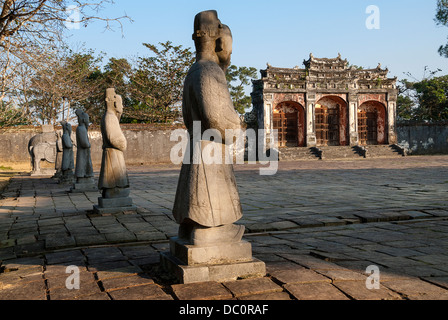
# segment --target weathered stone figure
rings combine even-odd
[[[201,164],[194,164],[193,158],[211,142],[202,140],[200,146],[191,144],[191,148],[197,147],[190,154],[189,163],[184,163],[181,170],[173,213],[176,220],[180,225],[179,237],[189,241],[193,244],[208,244],[240,241],[244,232],[244,226],[234,225],[242,216],[241,206],[232,164],[205,164],[202,158]],[[197,60],[190,70],[186,78],[184,86],[183,111],[184,122],[193,140],[193,121],[200,121],[202,132],[209,129],[217,129],[225,142],[225,129],[241,129],[241,121],[233,106],[226,79],[225,72],[230,64],[230,58],[232,51],[232,36],[229,28],[220,22],[215,11],[209,11],[198,14],[195,20],[195,32],[194,37],[197,53]],[[219,146],[219,150],[225,150],[224,146]]]
[[[102,162],[98,188],[102,191],[103,198],[127,197],[129,194],[129,181],[123,153],[127,147],[127,142],[119,124],[123,112],[122,97],[115,93],[115,89],[111,88],[106,90],[106,111],[101,122],[101,130],[103,138],[103,149]]]
[[[55,132],[56,136],[56,153],[55,168],[56,172],[52,178],[57,179],[59,179],[62,175],[62,163],[63,151],[62,140],[63,130],[58,130]]]
[[[62,142],[63,152],[61,170],[62,168],[62,176],[60,182],[63,183],[69,183],[73,182],[74,157],[73,146],[72,139],[71,141],[72,128],[71,124],[63,120],[61,123],[63,129]]]
[[[77,149],[76,162],[75,175],[76,181],[72,189],[72,192],[76,192],[93,191],[97,189],[94,185],[94,175],[92,162],[91,157],[91,146],[88,135],[88,129],[90,122],[88,114],[79,109],[75,112],[78,118],[78,126],[76,130],[76,139]]]
[[[50,125],[42,125],[42,133],[38,134],[30,139],[28,146],[28,150],[31,157],[32,172],[31,175],[33,176],[48,175],[53,175],[56,171],[41,168],[41,161],[45,160],[50,163],[54,163],[56,160],[56,136],[54,131],[54,127]]]
[[[161,254],[161,264],[176,275],[182,283],[206,281],[220,281],[249,276],[265,276],[265,263],[253,258],[250,242],[242,241],[244,226],[234,224],[243,216],[232,164],[225,164],[225,149],[226,130],[241,130],[241,121],[233,106],[224,71],[229,67],[232,50],[232,35],[229,28],[221,23],[217,16],[217,12],[213,10],[199,13],[195,17],[193,38],[195,42],[197,56],[196,62],[191,68],[185,80],[183,100],[183,117],[190,136],[190,154],[184,158],[178,183],[173,212],[176,221],[180,224],[178,237],[171,239],[170,252]],[[211,162],[207,160],[209,149],[222,151],[219,157],[223,161]],[[202,132],[213,129],[215,139],[204,138]],[[199,142],[195,129],[201,123],[201,137]]]
[[[101,129],[103,140],[103,148],[102,161],[98,187],[101,190],[102,196],[99,200],[99,205],[94,207],[97,210],[107,213],[111,213],[122,210],[128,210],[122,208],[135,209],[132,205],[132,200],[129,196],[130,193],[128,176],[123,153],[127,147],[127,142],[119,124],[123,111],[122,97],[115,93],[115,88],[110,88],[106,90],[106,111],[101,122]]]

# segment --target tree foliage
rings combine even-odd
[[[400,93],[397,104],[398,108],[398,114],[400,118],[408,120],[425,121],[429,121],[448,120],[448,75],[436,77],[435,75],[441,70],[429,71],[426,67],[425,69],[425,76],[420,80],[410,81],[406,79],[402,80],[399,87]],[[428,71],[430,75],[426,75]]]
[[[26,42],[33,43],[41,43],[54,42],[58,40],[62,40],[63,34],[67,27],[67,23],[72,23],[81,25],[85,27],[93,20],[101,20],[106,22],[106,28],[110,28],[112,23],[117,23],[122,27],[122,19],[131,19],[126,16],[111,19],[102,17],[97,14],[108,4],[113,4],[113,0],[98,0],[95,2],[89,2],[82,0],[0,0],[0,46],[2,46],[7,42],[13,41],[17,44],[22,44]],[[76,18],[70,18],[70,8],[77,11]]]
[[[65,60],[55,61],[54,57],[61,57],[60,48],[64,47],[65,32],[69,27],[71,23],[86,27],[92,20],[102,20],[109,29],[116,23],[122,28],[122,20],[131,18],[126,16],[115,18],[103,18],[99,13],[107,4],[113,4],[113,0],[96,0],[96,2],[89,2],[82,0],[0,0],[0,104],[5,111],[0,114],[0,123],[5,126],[26,122],[27,123],[36,122],[36,111],[39,120],[50,122],[55,120],[58,108],[56,92],[61,92],[62,83],[57,82],[62,76],[59,72],[63,69],[62,62],[66,66],[70,63]],[[42,90],[52,82],[58,86],[53,93],[45,95]],[[71,69],[75,82],[71,84],[72,89],[77,87],[76,78],[81,76]],[[51,104],[53,108],[45,110],[43,104],[45,100]],[[77,12],[76,17],[70,17],[69,7]],[[16,115],[13,117],[5,117],[12,112]],[[38,109],[32,111],[33,107]],[[81,74],[84,70],[79,70]],[[41,112],[37,111],[40,107]]]
[[[91,49],[81,53],[65,49],[49,59],[46,63],[45,67],[41,68],[31,80],[31,84],[28,96],[29,104],[34,113],[35,117],[44,122],[56,124],[58,120],[70,120],[74,117],[74,109],[78,108],[82,108],[88,111],[85,103],[88,99],[99,95],[99,89],[102,88],[102,83],[98,79],[96,74],[100,71],[101,56],[96,57]]]
[[[437,10],[436,14],[435,21],[438,25],[440,25],[448,27],[448,0],[438,0],[437,3]],[[444,44],[446,45],[441,45],[438,50],[439,54],[444,57],[448,59],[448,44]]]
[[[227,71],[226,76],[229,86],[230,93],[233,101],[235,110],[240,114],[244,114],[248,108],[250,108],[252,100],[251,96],[247,95],[245,91],[247,87],[251,84],[251,80],[256,79],[257,75],[257,69],[250,67],[238,67],[232,64]]]
[[[135,68],[130,78],[130,93],[134,103],[125,113],[128,118],[132,118],[137,122],[168,122],[173,121],[180,116],[180,108],[182,100],[184,80],[194,60],[193,52],[188,48],[184,48],[180,45],[175,47],[170,40],[158,46],[146,43],[142,44],[151,51],[151,56],[138,57]]]

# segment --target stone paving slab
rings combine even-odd
[[[273,177],[259,176],[256,167],[236,166],[235,170],[245,214],[240,222],[246,226],[245,240],[251,242],[255,258],[266,262],[268,273],[265,277],[220,283],[213,282],[196,284],[192,286],[178,284],[159,268],[159,253],[169,250],[168,238],[177,234],[177,225],[170,213],[180,168],[172,166],[138,167],[129,169],[133,187],[131,195],[138,208],[137,212],[105,216],[96,215],[91,212],[99,193],[71,194],[52,179],[31,177],[25,174],[14,177],[0,197],[0,300],[43,300],[209,300],[213,299],[236,300],[381,300],[448,299],[448,199],[448,156],[358,161],[335,161],[280,163],[280,171]],[[378,265],[381,285],[379,290],[367,290],[366,285],[366,267]],[[70,290],[66,288],[67,267],[78,266],[80,273],[80,290]]]

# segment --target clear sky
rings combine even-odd
[[[117,17],[127,13],[135,22],[124,22],[124,38],[118,26],[114,32],[104,30],[104,22],[96,22],[85,28],[70,31],[72,35],[69,41],[74,44],[85,43],[85,47],[106,53],[107,57],[126,58],[149,54],[149,50],[142,46],[142,42],[155,44],[169,40],[174,44],[195,49],[192,39],[194,15],[200,11],[213,9],[217,10],[220,20],[231,28],[234,39],[233,65],[265,69],[267,63],[277,67],[303,67],[303,60],[308,58],[311,52],[317,57],[335,58],[339,53],[352,64],[369,68],[374,68],[380,63],[389,69],[391,77],[405,78],[404,72],[410,72],[417,78],[422,78],[425,65],[433,70],[439,68],[444,71],[438,75],[448,74],[448,59],[439,56],[437,50],[441,44],[447,43],[448,28],[436,25],[434,21],[436,9],[436,0],[246,0],[157,0],[115,0],[115,4],[107,7],[101,14],[105,17]],[[379,8],[379,29],[367,29],[366,22],[373,12],[366,13],[366,9],[370,4]]]

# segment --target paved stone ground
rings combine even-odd
[[[313,300],[448,299],[448,156],[433,156],[396,159],[368,159],[353,161],[310,161],[280,163],[279,172],[273,176],[260,176],[256,165],[234,166],[245,216],[240,222],[248,228],[245,238],[252,243],[254,256],[266,262],[269,275],[260,279],[244,279],[222,283],[177,284],[158,268],[159,252],[168,250],[168,238],[177,234],[177,226],[170,214],[176,189],[179,166],[129,167],[134,202],[139,208],[137,213],[125,212],[112,216],[94,216],[92,207],[97,201],[98,193],[74,194],[68,193],[70,186],[62,186],[48,178],[33,178],[26,174],[16,175],[3,192],[0,201],[0,300],[127,300],[215,300]],[[368,290],[366,267],[376,265],[380,271],[380,290]],[[65,283],[71,274],[67,266],[78,266],[80,273],[80,290],[68,290]]]

